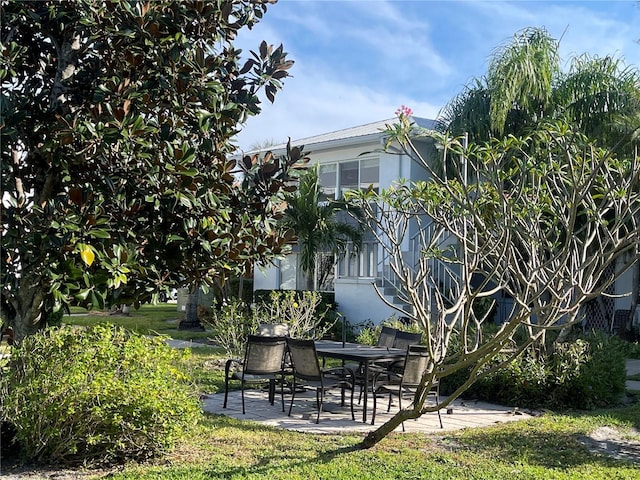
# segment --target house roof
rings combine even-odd
[[[386,125],[390,125],[397,122],[397,117],[387,119],[378,121],[371,123],[330,132],[291,141],[291,146],[299,146],[304,145],[305,150],[312,146],[315,148],[322,147],[329,147],[350,144],[364,143],[382,135],[382,132],[386,129]],[[411,119],[420,127],[429,129],[433,129],[435,124],[434,120],[425,118],[412,116]],[[257,151],[269,150],[273,151],[284,150],[287,142],[270,146]]]

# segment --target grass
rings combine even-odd
[[[615,427],[628,436],[639,439],[636,429],[640,429],[640,402],[630,406],[599,411],[558,414],[548,413],[540,417],[517,422],[498,424],[492,427],[432,435],[422,434],[392,434],[372,449],[359,449],[360,435],[319,435],[282,430],[222,416],[204,415],[202,420],[178,447],[164,458],[150,463],[128,465],[114,472],[102,473],[96,477],[118,480],[167,479],[336,479],[510,479],[640,479],[640,463],[618,460],[590,452],[579,442],[579,437],[604,426]],[[117,323],[144,333],[156,332],[176,337],[196,339],[206,335],[177,331],[176,321],[180,316],[173,305],[144,306],[129,317],[109,317],[94,315],[66,317],[65,321],[86,325],[102,321]],[[188,367],[200,391],[210,393],[222,390],[224,354],[220,348],[193,348]]]
[[[131,308],[129,315],[110,315],[101,311],[88,311],[84,309],[75,307],[71,309],[72,316],[63,317],[63,322],[78,325],[87,326],[105,322],[112,323],[142,334],[156,334],[169,336],[174,339],[195,340],[204,339],[211,335],[206,332],[196,332],[176,329],[179,323],[185,315],[177,310],[176,304],[167,304],[163,303],[155,305],[144,305],[137,309]]]
[[[632,426],[627,417],[640,418],[640,409],[623,409],[622,419],[615,411],[578,415],[548,415],[530,420],[439,435],[411,434],[393,434],[372,449],[363,450],[358,447],[361,437],[354,435],[316,435],[285,431],[220,416],[207,416],[185,443],[160,463],[130,466],[110,477],[115,480],[152,479],[346,479],[430,479],[434,478],[469,479],[592,479],[602,478],[637,479],[640,469],[638,465],[590,453],[578,442],[578,437],[602,425],[614,425],[625,430]]]

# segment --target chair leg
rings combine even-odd
[[[226,364],[225,365],[225,394],[224,399],[223,408],[227,408],[228,391],[229,391],[228,385],[229,383],[229,372],[232,361],[233,360],[227,360]]]
[[[284,397],[284,388],[285,378],[283,373],[280,384],[281,388],[281,396],[282,412],[286,411],[285,410]]]
[[[294,401],[296,389],[296,386],[295,375],[293,379],[292,390],[292,395],[288,416],[291,416],[291,413]]]
[[[437,413],[439,421],[440,427],[442,429],[443,429],[443,425],[441,415],[440,410],[438,407]],[[436,406],[439,407],[439,387],[438,387],[435,393],[436,401]]]
[[[352,384],[351,392],[351,396],[350,401],[351,411],[352,421],[355,421],[354,406],[354,396],[355,384]]]
[[[275,398],[275,379],[269,379],[269,391],[268,389],[269,403],[274,406]]]
[[[317,409],[318,410],[316,424],[319,424],[320,415],[323,407],[323,401],[324,391],[320,386],[320,388],[316,390],[316,393]]]
[[[398,393],[399,397],[398,402],[399,406],[399,410],[402,410],[402,389],[400,389]],[[402,429],[402,431],[405,432],[405,429],[404,422],[401,423]]]
[[[245,386],[244,377],[241,381],[241,389],[242,407],[243,415],[246,414],[245,409],[245,405],[244,386]]]
[[[377,398],[376,391],[372,389],[373,403],[373,407],[372,416],[371,425],[375,425],[375,418],[377,407]]]

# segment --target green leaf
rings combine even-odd
[[[105,230],[93,229],[87,233],[91,236],[95,238],[107,239],[111,238],[111,237],[110,233]]]

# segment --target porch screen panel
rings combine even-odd
[[[334,200],[337,187],[337,164],[328,164],[319,166],[319,180],[321,191],[319,198],[320,201]]]
[[[351,161],[340,163],[339,173],[340,193],[341,199],[346,191],[359,189],[359,161]]]
[[[371,185],[374,192],[378,193],[379,189],[379,159],[365,159],[360,162],[360,190],[367,190]]]

